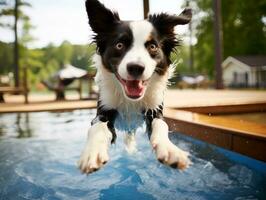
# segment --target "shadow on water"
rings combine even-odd
[[[2,115],[0,115],[0,137],[4,136],[5,134],[5,127],[6,127],[5,123],[2,122]]]
[[[28,138],[33,137],[33,131],[31,127],[30,122],[29,113],[18,113],[16,117],[16,122],[17,134],[18,132],[17,138]],[[23,114],[24,116],[24,117],[22,116]]]
[[[0,127],[0,137],[4,135],[4,131],[1,125]]]

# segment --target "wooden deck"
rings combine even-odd
[[[171,108],[184,108],[208,106],[226,105],[247,104],[252,104],[262,103],[266,102],[266,91],[257,91],[219,90],[220,91],[214,90],[167,90],[165,97],[165,106]],[[79,98],[78,94],[66,94],[68,101],[54,101],[55,97],[54,94],[29,94],[29,105],[23,104],[24,100],[23,96],[5,95],[6,103],[0,103],[0,113],[19,112],[27,112],[50,111],[70,110],[77,109],[85,109],[92,108],[96,106],[96,101],[78,100]]]
[[[266,112],[266,91],[215,91],[196,91],[193,92],[189,91],[185,91],[178,93],[171,91],[168,94],[168,98],[166,101],[166,105],[168,105],[168,109],[166,109],[164,115],[170,127],[170,130],[185,134],[198,139],[236,152],[266,162],[266,126],[265,122]],[[185,99],[179,103],[176,102],[181,98]]]
[[[52,111],[63,111],[79,109],[86,109],[95,108],[97,104],[96,101],[90,101],[92,100],[84,101],[79,101],[69,100],[67,101],[57,101],[33,102],[29,104],[17,103],[6,103],[3,105],[0,104],[0,113],[9,113],[28,112],[33,112]]]
[[[266,91],[246,90],[168,90],[166,94],[165,103],[167,107],[175,108],[192,107],[210,106],[227,105],[232,105],[258,103],[262,103],[266,102]]]
[[[9,96],[5,96],[5,99],[6,103],[1,103],[0,106],[0,113],[6,113],[27,112],[32,112],[53,111],[63,111],[79,109],[86,109],[95,108],[97,105],[97,101],[91,100],[79,100],[79,98],[78,94],[71,94],[67,96],[67,100],[59,101],[55,101],[55,95],[53,94],[32,94],[30,95],[29,96],[29,104],[24,104],[23,101],[23,96],[18,95],[18,96],[11,95]]]

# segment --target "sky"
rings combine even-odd
[[[61,41],[67,40],[74,44],[86,44],[90,42],[90,36],[93,34],[88,25],[88,21],[84,4],[85,0],[26,0],[33,6],[30,8],[23,8],[24,12],[30,16],[31,22],[35,27],[30,33],[37,39],[31,45],[31,47],[43,47],[50,43],[57,45],[63,42]],[[100,0],[107,7],[118,12],[122,20],[139,20],[143,19],[143,0]],[[173,14],[179,14],[182,10],[183,0],[150,0],[150,13],[156,13],[165,12]],[[0,28],[0,41],[10,42],[14,40],[13,32]],[[180,34],[182,34],[187,31],[187,26],[179,26],[176,31]],[[8,19],[0,19],[4,20],[8,21]]]

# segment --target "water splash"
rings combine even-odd
[[[95,110],[58,113],[30,113],[27,121],[25,115],[21,115],[20,127],[22,131],[30,128],[32,132],[32,138],[17,138],[16,114],[0,115],[0,124],[3,134],[0,138],[0,199],[106,199],[110,200],[115,199],[190,199],[194,200],[209,199],[263,199],[266,195],[266,163],[258,163],[264,171],[259,171],[252,167],[257,161],[247,158],[248,166],[232,159],[237,156],[230,151],[225,154],[214,146],[188,138],[176,133],[170,135],[170,139],[176,144],[191,153],[194,165],[184,172],[164,166],[157,161],[148,141],[148,137],[145,131],[145,126],[136,127],[135,137],[138,144],[136,153],[130,155],[126,152],[123,140],[124,131],[117,131],[118,137],[116,144],[111,147],[109,152],[110,160],[101,170],[88,176],[82,175],[76,167],[76,162],[85,143],[90,119],[94,118]]]

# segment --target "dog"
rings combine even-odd
[[[164,93],[167,87],[169,78],[172,70],[170,58],[170,53],[179,45],[179,41],[176,37],[174,30],[174,26],[188,24],[192,16],[192,10],[187,8],[179,15],[170,15],[165,13],[150,15],[147,19],[140,21],[124,21],[120,20],[118,13],[112,11],[96,0],[87,0],[85,4],[90,26],[95,34],[93,40],[97,47],[96,54],[94,58],[94,62],[97,69],[95,80],[99,88],[99,97],[96,117],[92,122],[88,133],[88,137],[86,145],[81,155],[78,165],[82,173],[88,174],[96,171],[106,164],[109,159],[108,150],[110,144],[115,142],[116,136],[115,122],[121,115],[128,120],[132,114],[146,123],[147,130],[151,145],[159,161],[174,168],[185,169],[189,166],[190,162],[188,157],[189,153],[182,150],[172,143],[168,137],[168,126],[163,119],[163,103]],[[129,130],[131,133],[135,130]]]

